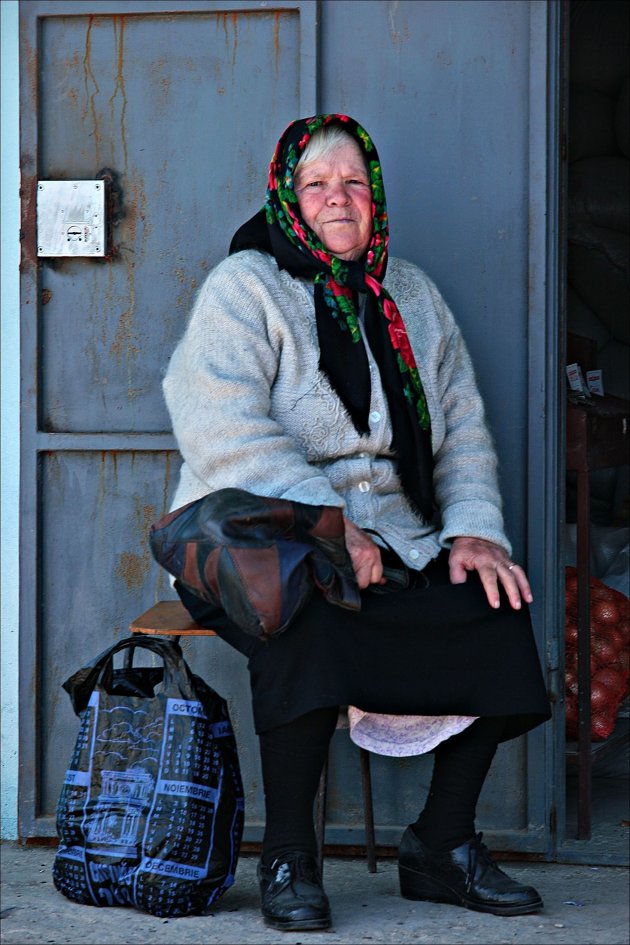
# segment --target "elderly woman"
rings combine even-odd
[[[532,595],[524,569],[511,561],[497,481],[497,461],[465,343],[449,309],[432,281],[416,265],[388,257],[388,223],[379,156],[366,130],[346,115],[327,114],[293,122],[282,135],[271,162],[265,207],[236,232],[227,257],[208,276],[165,376],[164,392],[184,462],[173,508],[225,487],[343,510],[346,542],[362,597],[360,613],[338,608],[316,593],[284,634],[267,642],[248,635],[176,583],[182,600],[196,620],[209,623],[247,658],[264,781],[266,822],[259,873],[265,923],[280,930],[322,929],[330,926],[330,908],[317,866],[313,800],[340,706],[349,706],[353,739],[377,752],[398,755],[434,751],[433,780],[418,819],[405,830],[399,849],[400,889],[405,898],[448,902],[504,916],[533,912],[543,907],[538,891],[514,881],[495,864],[475,827],[476,803],[498,744],[525,732],[549,718],[549,706],[527,611]]]

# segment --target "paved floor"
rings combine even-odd
[[[50,874],[55,848],[21,847],[13,843],[2,843],[2,888],[0,941],[9,945],[31,945],[37,943],[56,945],[147,945],[177,945],[183,943],[230,945],[253,943],[282,943],[288,945],[404,945],[410,943],[489,945],[543,945],[629,945],[629,907],[628,870],[623,867],[600,867],[524,862],[500,864],[511,875],[538,888],[546,904],[542,912],[534,915],[508,918],[479,914],[458,907],[408,901],[399,897],[395,859],[379,860],[377,874],[368,873],[364,859],[327,858],[323,875],[333,912],[334,928],[325,932],[282,933],[266,928],[260,915],[255,856],[241,854],[234,886],[224,895],[211,916],[164,920],[132,909],[82,907],[67,900],[54,888]]]

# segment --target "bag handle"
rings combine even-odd
[[[150,650],[163,660],[165,669],[164,678],[165,690],[171,691],[174,679],[183,672],[188,680],[190,674],[178,644],[171,641],[158,640],[151,637],[131,636],[115,643],[100,654],[86,666],[76,672],[62,684],[63,689],[69,694],[74,711],[78,716],[87,707],[91,695],[96,685],[112,686],[113,658],[118,652],[128,650],[132,652],[138,648]]]
[[[107,690],[113,685],[113,662],[116,652],[126,651],[124,669],[133,669],[133,656],[137,649],[147,649],[157,654],[164,661],[166,670],[164,678],[165,685],[169,688],[167,678],[169,661],[173,654],[173,648],[178,656],[182,656],[181,650],[177,642],[163,641],[156,641],[147,636],[145,643],[140,636],[135,635],[120,642],[123,646],[114,645],[108,658],[103,662],[101,672],[96,681],[96,685],[104,686]],[[167,648],[163,653],[163,647]]]

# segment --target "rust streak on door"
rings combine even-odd
[[[126,173],[128,166],[128,155],[125,122],[125,118],[128,101],[126,92],[124,74],[124,47],[125,25],[125,16],[121,15],[112,16],[116,53],[116,72],[114,92],[109,100],[111,115],[111,125],[113,130],[115,123],[115,101],[120,91],[122,103],[120,115],[120,127],[121,141],[124,158],[124,168]]]
[[[101,163],[101,156],[100,152],[101,136],[95,102],[96,96],[100,93],[100,88],[93,70],[91,62],[92,50],[92,30],[95,19],[94,15],[89,15],[85,39],[85,44],[83,60],[83,64],[85,95],[86,100],[83,115],[85,121],[89,113],[92,117],[92,132],[95,148],[95,160],[98,167]],[[93,89],[90,90],[90,83]]]

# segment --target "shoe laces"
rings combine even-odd
[[[470,843],[468,853],[468,865],[466,879],[466,892],[470,893],[475,877],[478,865],[482,864],[486,869],[495,864],[486,845],[482,843],[483,832],[479,832]]]
[[[280,884],[286,884],[299,881],[315,884],[319,884],[319,873],[312,855],[299,851],[295,851],[286,854],[274,860],[271,865],[272,870],[277,870],[276,881]]]

